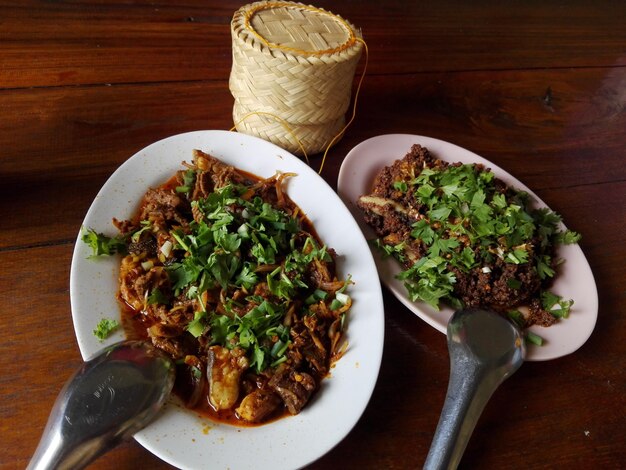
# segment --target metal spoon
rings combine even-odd
[[[171,359],[159,350],[148,344],[140,341],[123,341],[105,349],[94,358],[84,363],[63,387],[54,405],[39,445],[27,468],[28,470],[69,469],[81,469],[95,459],[145,427],[157,414],[169,396],[174,383],[175,367]]]
[[[456,469],[479,417],[489,399],[498,386],[522,365],[525,353],[524,340],[517,326],[496,313],[484,310],[462,310],[456,312],[450,319],[447,329],[448,347],[450,355],[450,376],[446,399],[430,450],[424,466],[424,470],[447,469]]]

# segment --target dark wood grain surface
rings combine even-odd
[[[322,176],[335,188],[341,162],[349,150],[364,139],[386,133],[421,134],[450,141],[479,154],[516,176],[563,216],[568,227],[584,234],[581,245],[594,273],[599,295],[599,317],[594,334],[578,352],[549,362],[527,363],[497,390],[484,411],[462,461],[461,469],[625,468],[626,462],[625,318],[626,292],[626,3],[617,1],[529,1],[525,2],[463,1],[319,1],[315,3],[347,18],[361,28],[369,49],[369,66],[360,95],[357,118],[341,142],[331,150]],[[233,99],[227,87],[231,63],[229,23],[239,1],[0,1],[0,332],[0,469],[24,468],[35,448],[58,390],[81,362],[70,316],[69,271],[73,245],[84,215],[99,188],[120,164],[141,148],[164,137],[195,129],[231,129]],[[309,468],[418,469],[424,462],[445,396],[449,370],[445,337],[422,322],[385,291],[385,346],[381,372],[371,401],[352,433]],[[171,468],[132,441],[98,460],[91,468],[106,469]],[[311,157],[311,166],[320,167],[320,155]]]

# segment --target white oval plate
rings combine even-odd
[[[428,148],[433,155],[448,162],[481,163],[492,170],[496,176],[511,186],[529,193],[534,198],[537,208],[547,206],[527,187],[508,173],[485,159],[458,146],[437,139],[416,135],[392,134],[373,137],[363,142],[351,150],[343,161],[338,178],[338,193],[351,211],[368,240],[376,238],[375,234],[366,224],[356,202],[359,197],[370,192],[376,175],[384,167],[405,156],[414,143]],[[550,291],[575,301],[569,317],[548,328],[534,326],[529,329],[543,338],[545,343],[541,347],[530,345],[527,349],[526,360],[540,361],[557,358],[572,353],[584,344],[594,329],[598,311],[598,299],[595,281],[589,265],[581,249],[577,244],[558,247],[558,256],[565,260]],[[439,312],[423,302],[412,302],[408,299],[404,285],[395,276],[401,271],[398,263],[392,258],[383,259],[377,249],[372,247],[381,280],[404,305],[427,323],[445,334],[448,321],[453,312],[451,308],[443,307]]]
[[[134,436],[145,448],[172,465],[187,469],[292,469],[301,467],[324,455],[349,433],[366,407],[376,382],[381,362],[384,337],[384,316],[381,288],[375,264],[366,241],[350,213],[335,192],[308,166],[285,150],[258,138],[226,131],[199,131],[174,136],[157,142],[138,152],[116,170],[99,192],[86,215],[83,225],[108,234],[117,233],[110,220],[130,218],[147,189],[163,183],[181,168],[181,161],[191,161],[193,148],[197,148],[241,169],[267,178],[277,171],[298,173],[286,183],[288,193],[312,221],[321,239],[338,253],[338,269],[342,276],[351,274],[355,283],[349,291],[353,301],[347,332],[348,350],[331,370],[331,375],[322,382],[322,388],[301,414],[257,427],[242,428],[213,422],[170,402],[156,421]],[[116,300],[119,257],[88,260],[91,251],[80,239],[80,233],[74,249],[70,279],[70,290],[73,321],[79,348],[84,359],[88,359],[105,346],[123,339],[123,334],[119,332],[100,343],[91,333],[102,317],[119,319],[121,313]]]

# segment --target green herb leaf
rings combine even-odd
[[[97,232],[92,229],[83,227],[81,239],[83,242],[90,246],[92,250],[92,254],[89,258],[112,255],[117,253],[126,254],[127,250],[126,240],[124,236],[120,236],[110,237]]]
[[[406,182],[404,181],[397,181],[393,183],[393,188],[404,193],[407,192],[408,188],[408,186]]]
[[[151,292],[147,299],[147,304],[151,305],[156,304],[168,304],[169,302],[169,298],[158,288],[154,288]]]
[[[542,307],[547,311],[557,318],[568,318],[571,307],[574,303],[573,300],[565,300],[560,296],[548,291],[543,291],[541,294],[541,299]]]
[[[511,252],[507,253],[505,259],[508,262],[515,264],[522,264],[528,262],[528,257],[529,255],[527,251],[519,249],[516,249]]]
[[[152,223],[149,221],[145,220],[140,222],[141,228],[131,234],[131,239],[133,242],[137,242],[140,240],[141,234],[152,229]]]
[[[564,244],[572,244],[577,243],[581,240],[582,236],[578,233],[570,230],[564,232],[557,235],[557,242]]]
[[[183,185],[175,187],[175,191],[179,193],[189,193],[195,184],[196,172],[192,169],[188,169],[183,175]]]
[[[103,318],[99,322],[96,327],[93,331],[93,334],[101,341],[106,339],[120,327],[120,323],[114,319]]]
[[[530,331],[527,331],[525,335],[526,342],[529,343],[533,344],[537,346],[542,346],[543,344],[543,338]]]
[[[432,219],[437,220],[443,220],[447,219],[450,215],[452,210],[448,207],[442,206],[437,208],[430,211],[429,210],[429,215]]]
[[[555,274],[555,270],[551,266],[551,257],[547,255],[543,255],[538,258],[536,267],[539,275],[540,279],[552,278]]]
[[[413,230],[410,235],[414,238],[422,240],[425,244],[430,245],[434,240],[436,235],[434,230],[430,227],[429,223],[425,219],[421,219],[421,220],[413,224]]]
[[[206,317],[206,312],[202,311],[194,312],[194,319],[189,323],[187,327],[187,331],[192,335],[197,338],[197,337],[201,336],[206,326],[204,321]]]
[[[236,276],[235,279],[235,285],[243,287],[247,290],[251,289],[255,285],[258,283],[258,277],[254,270],[255,269],[254,265],[249,262],[245,262],[242,268]]]
[[[250,352],[251,358],[250,366],[260,373],[269,363],[269,357],[276,359],[282,357],[286,352],[289,342],[289,329],[282,324],[285,311],[283,306],[263,300],[259,305],[253,308],[243,317],[234,316],[233,318],[223,315],[213,314],[209,320],[211,335],[211,344],[227,345],[231,347],[238,346]],[[275,341],[282,341],[282,346],[271,350],[264,345],[270,341],[273,345]]]

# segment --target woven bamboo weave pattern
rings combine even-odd
[[[235,100],[233,116],[238,131],[258,136],[271,141],[294,153],[301,154],[300,143],[308,153],[315,153],[324,149],[341,129],[345,121],[344,116],[349,106],[352,83],[356,67],[362,51],[359,32],[342,18],[320,9],[293,2],[270,2],[255,2],[243,7],[235,13],[231,26],[233,45],[233,62],[229,85]],[[292,133],[286,129],[281,120],[287,122]]]
[[[301,145],[308,155],[323,151],[330,142],[341,130],[345,123],[344,115],[336,120],[319,125],[302,125],[294,126],[289,123],[289,128],[297,135],[295,136],[278,120],[272,116],[264,115],[258,112],[252,112],[235,104],[233,114],[234,121],[239,123],[236,128],[240,132],[257,136],[276,144],[297,155],[302,155]]]

